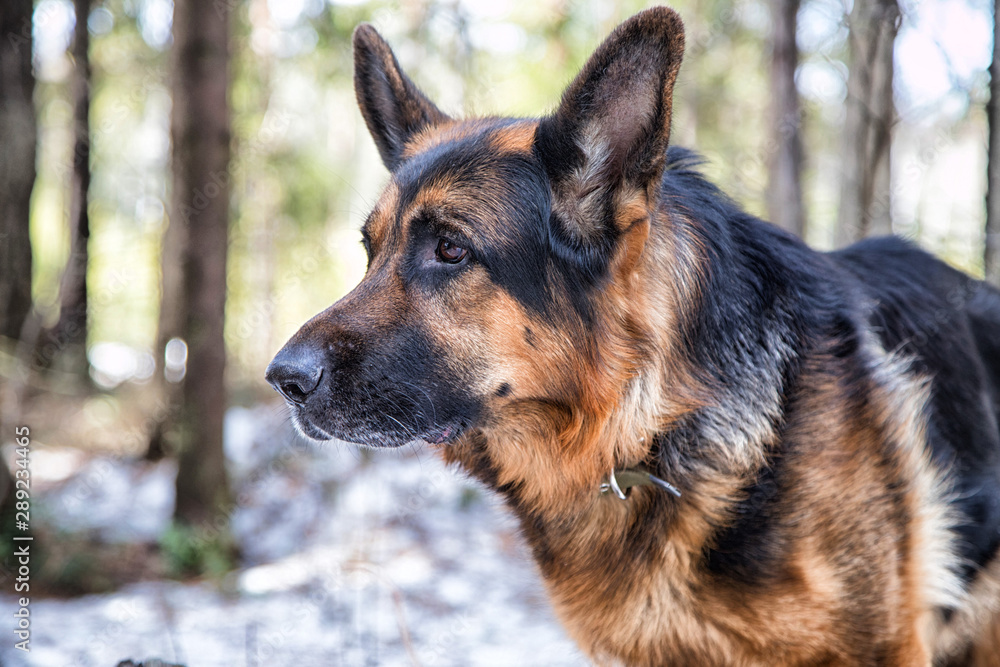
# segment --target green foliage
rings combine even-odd
[[[235,567],[237,555],[234,542],[228,529],[198,528],[175,522],[160,537],[160,547],[168,572],[175,577],[196,576],[206,575],[213,578],[219,578]]]
[[[96,554],[86,550],[63,552],[45,562],[45,572],[39,583],[66,594],[79,595],[112,591],[115,586],[105,567],[103,560]]]

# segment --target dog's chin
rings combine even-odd
[[[300,433],[310,440],[322,442],[336,440],[372,449],[391,449],[411,445],[448,445],[458,439],[466,429],[465,425],[460,423],[433,426],[422,432],[383,431],[378,429],[366,430],[345,429],[326,424],[318,425],[315,420],[300,414],[293,413],[293,422]]]
[[[335,438],[306,419],[293,413],[293,422],[297,430],[301,435],[310,440],[320,442],[327,442]]]

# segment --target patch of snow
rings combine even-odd
[[[63,481],[74,475],[83,463],[86,457],[84,453],[77,449],[62,447],[50,447],[37,447],[31,452],[32,480],[36,485],[43,485]],[[12,454],[6,460],[16,460]],[[15,449],[12,444],[11,450]]]
[[[46,493],[38,502],[38,512],[46,523],[65,531],[89,533],[106,542],[130,542],[155,541],[169,524],[174,502],[174,482],[176,475],[176,462],[165,460],[155,464],[106,456],[95,456],[86,461],[71,478]]]
[[[541,665],[555,667],[588,664],[554,619],[537,572],[513,518],[494,497],[443,464],[427,449],[365,454],[343,443],[312,444],[300,440],[284,417],[267,408],[229,413],[226,445],[236,503],[231,525],[248,563],[217,588],[204,583],[144,582],[107,594],[68,599],[32,599],[32,653],[13,650],[12,642],[0,642],[0,664],[30,667],[112,665],[123,659],[157,657],[196,667],[250,665],[399,665],[444,666]],[[46,498],[48,520],[88,527],[113,537],[116,522],[123,533],[154,539],[153,526],[166,526],[172,504],[174,467],[167,463],[152,464],[96,457]],[[0,595],[0,617],[8,617],[16,600]]]

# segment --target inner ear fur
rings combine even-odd
[[[558,250],[582,255],[593,261],[613,250],[617,236],[626,230],[615,229],[616,207],[642,193],[652,208],[656,205],[669,139],[673,87],[683,58],[684,34],[681,18],[670,8],[656,7],[643,11],[623,23],[602,43],[564,93],[557,111],[540,122],[535,142],[553,187],[553,234]]]
[[[353,36],[355,93],[362,115],[378,149],[383,162],[390,171],[394,171],[399,165],[406,144],[412,136],[429,126],[449,122],[450,118],[436,107],[417,87],[402,70],[389,45],[370,24],[361,24],[355,30]]]

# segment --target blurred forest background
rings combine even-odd
[[[350,35],[357,23],[369,20],[388,38],[404,68],[442,109],[453,114],[537,115],[553,108],[563,88],[607,32],[648,3],[629,0],[451,0],[439,3],[356,0],[3,0],[0,10],[0,443],[4,444],[0,478],[0,603],[12,600],[14,512],[31,496],[32,593],[51,599],[100,594],[132,589],[140,599],[170,597],[125,587],[156,580],[212,582],[232,597],[254,592],[252,570],[306,551],[323,539],[344,542],[344,532],[322,527],[335,518],[360,530],[359,516],[375,522],[390,545],[413,503],[440,511],[441,526],[462,526],[452,515],[486,502],[460,478],[434,482],[427,492],[369,472],[367,454],[303,442],[290,430],[280,400],[262,380],[269,359],[301,323],[351,289],[365,269],[359,226],[387,177],[354,102]],[[1000,282],[1000,172],[1000,129],[992,131],[995,12],[987,0],[676,0],[687,29],[687,50],[675,96],[673,142],[696,148],[705,158],[705,173],[748,210],[796,232],[822,250],[868,235],[893,232],[911,238],[962,270]],[[374,580],[355,586],[349,615],[354,633],[358,654],[381,664],[396,643],[406,664],[441,664],[457,654],[454,644],[494,641],[469,631],[443,631],[451,644],[428,659],[420,630],[412,628],[412,589],[367,566]],[[104,624],[68,648],[53,627],[41,646],[73,652],[75,664],[122,652]],[[14,428],[30,428],[31,492],[17,496],[18,454]],[[258,655],[257,609],[241,612],[236,655]],[[370,584],[393,628],[363,628],[358,613]],[[383,490],[378,521],[344,499],[375,486]],[[437,469],[413,451],[390,455],[385,470],[416,461],[403,477]],[[81,610],[55,602],[44,608],[54,620]],[[329,557],[357,573],[357,550]],[[504,578],[503,557],[478,574]],[[462,602],[452,601],[435,618],[453,619]],[[515,534],[502,517],[490,514],[502,534]],[[529,630],[540,625],[535,610],[522,617]],[[131,637],[139,626],[109,620]]]

